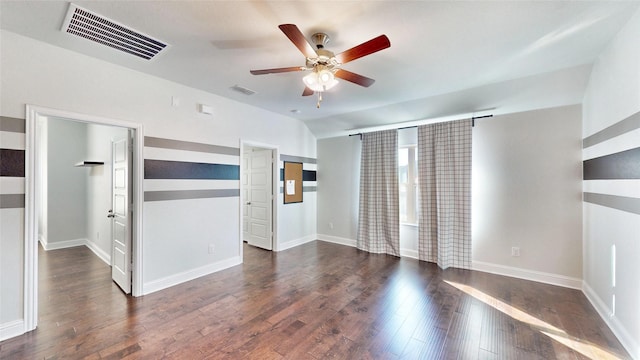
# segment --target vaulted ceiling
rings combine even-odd
[[[580,103],[593,62],[639,7],[639,1],[467,1],[463,2],[433,1],[78,1],[74,4],[168,43],[169,47],[154,60],[144,60],[60,31],[70,3],[62,1],[0,1],[0,28],[74,51],[304,121],[318,138],[340,135],[360,129],[432,118],[487,112],[497,114]],[[305,65],[305,58],[277,27],[285,23],[295,24],[308,39],[314,32],[325,32],[332,38],[326,47],[337,54],[381,34],[388,35],[392,47],[343,65],[345,69],[375,79],[375,83],[367,89],[344,81],[323,95],[322,107],[316,108],[316,96],[301,97],[304,73],[298,72],[253,76],[248,70]],[[254,90],[255,94],[247,95],[231,90],[234,85]]]

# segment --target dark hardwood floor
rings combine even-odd
[[[452,269],[442,271],[433,264],[388,256],[368,254],[349,247],[316,241],[279,253],[274,253],[245,246],[245,264],[140,298],[126,297],[110,279],[110,268],[84,247],[40,252],[39,325],[36,331],[0,343],[1,359],[278,359],[584,359],[629,359],[628,355],[580,291],[477,272]]]

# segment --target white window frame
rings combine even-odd
[[[406,187],[407,189],[406,206],[407,219],[403,221],[401,218],[401,224],[406,225],[418,225],[418,199],[414,196],[415,192],[415,189],[418,185],[416,181],[418,173],[416,157],[417,157],[417,145],[407,145],[405,146],[400,146],[399,149],[408,149],[408,164],[415,164],[415,166],[407,166],[407,178]],[[399,178],[399,187],[406,183],[401,183]]]

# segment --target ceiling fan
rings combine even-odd
[[[251,74],[256,75],[300,71],[312,71],[302,79],[306,87],[301,96],[308,96],[317,93],[318,97],[317,107],[319,108],[322,99],[321,94],[338,83],[337,78],[365,87],[371,86],[376,80],[342,69],[342,65],[357,59],[390,47],[390,42],[386,35],[381,35],[345,51],[336,55],[324,47],[331,40],[326,33],[316,33],[312,35],[311,39],[316,48],[315,50],[295,24],[283,24],[278,27],[302,53],[306,59],[305,66],[298,66],[257,70],[250,70]]]

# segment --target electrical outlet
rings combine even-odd
[[[97,232],[97,234],[96,239],[99,240],[100,238],[100,232]]]
[[[511,256],[514,257],[519,257],[520,255],[520,248],[518,247],[512,247],[511,250]]]
[[[330,223],[328,224],[330,229],[333,229],[334,227],[333,223],[332,222],[328,222]]]
[[[215,245],[213,244],[209,244],[208,248],[208,252],[209,254],[213,254],[215,250]]]

